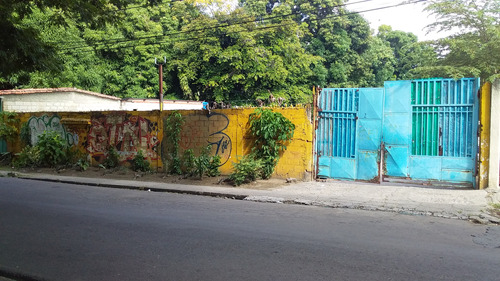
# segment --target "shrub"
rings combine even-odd
[[[0,111],[0,139],[3,139],[9,141],[13,141],[16,137],[18,133],[18,129],[17,128],[19,121],[17,114],[12,112]]]
[[[210,163],[210,159],[209,154],[211,150],[211,146],[209,145],[201,149],[201,152],[199,156],[194,159],[194,165],[195,163],[194,170],[194,174],[198,176],[201,179],[208,169]]]
[[[78,147],[72,146],[67,146],[66,148],[65,146],[64,153],[63,162],[70,166],[77,163],[79,160],[85,157],[83,153],[76,148]]]
[[[16,154],[16,156],[12,163],[14,167],[19,168],[28,168],[26,167],[32,168],[40,166],[41,159],[40,155],[40,151],[38,146],[29,146],[29,145],[24,147],[20,153]]]
[[[113,146],[109,146],[108,149],[108,151],[106,159],[103,161],[102,166],[107,169],[112,169],[118,167],[119,163],[119,155],[117,151]]]
[[[181,167],[182,169],[182,173],[185,175],[190,176],[194,173],[195,159],[196,158],[192,149],[187,149],[183,152],[182,159]]]
[[[139,150],[135,156],[132,161],[132,169],[137,172],[151,172],[151,167],[149,161],[146,160],[142,152],[142,150]]]
[[[88,159],[81,158],[80,159],[79,158],[75,164],[75,165],[78,170],[83,171],[87,170],[87,169],[90,165],[89,161],[86,160]]]
[[[210,159],[207,170],[206,174],[210,177],[215,177],[220,175],[221,174],[219,170],[220,162],[221,158],[219,155],[215,155],[215,156],[210,157]]]
[[[242,157],[239,162],[233,163],[233,167],[234,171],[229,177],[235,186],[239,186],[243,183],[246,183],[254,181],[259,178],[262,174],[263,167],[263,163],[262,159],[257,159],[252,155],[247,155]]]
[[[294,133],[295,125],[280,113],[274,112],[269,109],[257,108],[254,113],[250,114],[249,119],[250,132],[254,139],[254,145],[252,151],[254,158],[261,159],[263,160],[262,178],[266,179],[270,178],[279,160],[280,153],[286,150],[286,145],[292,138]]]
[[[174,174],[182,174],[181,164],[181,160],[179,157],[179,150],[180,134],[182,130],[182,126],[184,122],[184,117],[177,111],[173,111],[170,115],[166,117],[164,121],[163,132],[165,137],[162,142],[162,160],[165,166],[165,171]]]
[[[21,126],[21,127],[19,135],[21,142],[23,145],[24,146],[33,145],[31,142],[31,130],[27,122]]]
[[[61,136],[57,132],[53,131],[44,131],[38,138],[38,142],[36,146],[39,148],[40,158],[41,164],[42,166],[55,167],[55,166],[63,163],[67,158],[67,148],[65,143]]]

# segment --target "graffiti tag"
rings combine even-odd
[[[114,147],[123,160],[132,160],[139,150],[142,150],[146,158],[150,160],[157,160],[158,156],[157,149],[159,142],[157,135],[157,123],[142,117],[123,113],[118,114],[102,115],[91,119],[91,127],[88,134],[87,141],[87,151],[96,159],[107,154],[109,147]]]
[[[40,117],[32,116],[27,122],[30,129],[31,137],[31,144],[34,145],[38,143],[38,137],[46,131],[54,131],[58,133],[66,142],[68,146],[74,146],[78,145],[79,141],[79,137],[77,133],[68,132],[64,125],[61,122],[61,118],[56,115],[49,117],[48,115],[44,115]]]

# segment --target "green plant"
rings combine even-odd
[[[221,174],[219,170],[220,163],[221,157],[218,155],[216,155],[211,157],[206,171],[207,176],[211,177],[215,177],[220,175]]]
[[[102,165],[104,168],[109,169],[116,168],[119,164],[120,163],[119,159],[119,155],[117,151],[113,146],[109,146],[106,158],[103,162]]]
[[[32,168],[40,166],[41,161],[40,150],[38,146],[30,146],[28,145],[22,149],[20,153],[17,154],[12,163],[14,167],[19,168],[25,168],[27,167]]]
[[[173,174],[182,174],[181,161],[179,157],[179,150],[180,134],[182,130],[182,126],[184,122],[184,118],[178,111],[174,111],[169,115],[165,118],[164,122],[163,131],[165,137],[162,142],[163,151],[162,156],[162,160],[166,167],[166,171]]]
[[[490,211],[490,213],[494,215],[495,216],[500,217],[500,203],[491,203],[490,206],[491,206]]]
[[[262,174],[263,167],[264,167],[262,159],[258,159],[254,158],[254,155],[246,155],[241,158],[239,162],[233,163],[233,167],[234,171],[229,177],[235,186],[239,186],[243,183],[246,183],[254,181],[259,178]]]
[[[270,178],[280,158],[280,153],[286,150],[287,144],[293,137],[295,126],[294,124],[280,113],[267,109],[257,108],[254,113],[250,114],[249,119],[250,132],[254,140],[254,145],[252,151],[254,158],[263,160],[262,178],[266,179]]]
[[[55,166],[63,163],[67,159],[66,146],[65,142],[62,138],[57,132],[53,131],[44,131],[38,138],[37,147],[39,148],[41,165],[44,166],[55,167]]]
[[[4,111],[0,111],[0,139],[3,139],[9,141],[13,141],[16,137],[18,133],[17,124],[18,126],[19,120],[16,113]]]
[[[137,172],[151,172],[151,167],[149,161],[146,160],[143,154],[142,150],[139,150],[135,156],[132,160],[132,170],[136,171]]]
[[[181,162],[182,173],[189,176],[193,174],[194,173],[195,159],[196,158],[192,149],[185,149],[182,156],[182,164]]]
[[[27,122],[21,126],[21,127],[19,135],[21,141],[24,146],[30,145],[34,145],[31,142],[31,130]]]
[[[87,170],[87,169],[90,165],[89,161],[85,160],[87,159],[81,158],[79,159],[78,159],[75,165],[76,166],[78,170],[83,171]]]
[[[85,157],[86,155],[80,151],[78,149],[76,146],[66,146],[64,150],[64,157],[62,162],[64,163],[69,167],[76,163],[81,159]]]
[[[210,158],[209,154],[211,150],[211,146],[209,145],[202,148],[199,156],[195,158],[194,163],[195,165],[194,170],[194,174],[198,176],[199,176],[200,180],[207,171],[210,163]]]

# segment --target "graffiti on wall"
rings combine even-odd
[[[214,128],[215,132],[211,133],[212,130],[209,130],[210,135],[208,140],[209,144],[213,146],[214,155],[219,155],[221,158],[221,165],[225,164],[229,159],[231,154],[232,146],[231,138],[223,131],[227,129],[229,124],[229,120],[226,115],[215,113],[211,113],[208,118],[210,119],[212,116],[217,115],[222,116],[225,120],[225,126],[222,128],[219,127],[219,129]]]
[[[208,115],[199,116],[199,120],[196,119],[192,121],[187,120],[182,129],[180,146],[182,150],[200,148],[201,146],[210,145],[212,146],[212,155],[220,155],[221,161],[220,166],[224,165],[229,159],[232,151],[232,142],[230,137],[224,132],[227,128],[229,124],[229,120],[226,115],[212,112]]]
[[[27,123],[30,129],[31,139],[31,144],[34,145],[38,142],[38,137],[46,131],[54,131],[58,133],[66,142],[68,146],[74,146],[78,145],[79,141],[79,135],[73,132],[69,132],[61,122],[61,118],[56,115],[50,116],[44,115],[40,117],[34,116],[30,117]]]
[[[91,118],[91,126],[87,138],[87,150],[95,159],[99,161],[106,156],[109,147],[114,147],[120,156],[122,161],[133,159],[139,150],[142,150],[144,156],[150,160],[157,160],[158,156],[157,149],[159,142],[157,134],[158,130],[158,126],[157,122],[153,122],[148,119],[139,116],[123,113],[117,114],[102,115]]]

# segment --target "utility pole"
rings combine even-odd
[[[155,56],[155,67],[156,65],[159,69],[159,108],[160,112],[163,111],[163,65],[166,64],[166,57],[164,57],[164,62],[157,62],[157,58]]]

